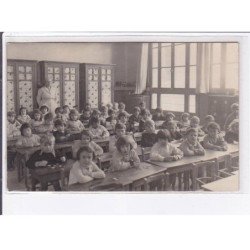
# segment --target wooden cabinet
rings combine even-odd
[[[37,61],[19,60],[8,60],[7,63],[7,111],[14,111],[18,114],[20,107],[26,107],[29,112],[33,110],[36,106],[37,80]]]
[[[79,63],[58,62],[44,61],[39,63],[40,65],[41,82],[40,85],[41,87],[46,81],[50,82],[56,96],[56,101],[58,106],[68,105],[71,108],[80,106],[79,105]]]
[[[114,99],[114,65],[88,64],[80,64],[80,87],[79,92],[80,90],[80,109],[83,109],[86,103],[90,103],[92,108],[100,108],[101,105],[104,104],[112,103]]]

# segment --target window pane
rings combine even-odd
[[[171,67],[171,47],[169,46],[167,47],[162,47],[161,50],[161,67]]]
[[[159,47],[158,46],[158,43],[152,43],[152,47],[155,48]]]
[[[221,43],[213,43],[212,46],[213,47],[212,52],[213,50],[212,54],[213,58],[213,63],[221,63]]]
[[[197,43],[191,43],[190,46],[190,65],[196,65],[197,63]]]
[[[175,66],[183,66],[185,65],[186,51],[186,45],[184,44],[179,45],[175,46]]]
[[[153,69],[152,72],[152,86],[153,88],[157,88],[158,86],[158,69]]]
[[[226,59],[227,63],[234,63],[239,61],[238,58],[238,43],[227,43],[226,48]]]
[[[152,109],[156,109],[157,107],[157,94],[153,93],[151,96],[151,107]]]
[[[161,87],[164,88],[171,88],[171,68],[162,68],[161,71]]]
[[[192,113],[196,113],[196,96],[194,95],[190,95],[189,98],[189,112]]]
[[[212,68],[212,88],[220,88],[220,67],[221,69],[220,65],[213,65]]]
[[[196,88],[196,66],[190,66],[190,75],[189,79],[190,77],[189,82],[190,80],[189,84],[189,87],[192,88]]]
[[[176,94],[161,94],[161,107],[163,110],[172,111],[180,112],[184,112],[184,95]]]
[[[174,79],[174,87],[177,88],[185,88],[185,67],[176,67],[174,71],[175,75],[174,76],[175,81]]]
[[[238,69],[239,71],[238,67],[238,63],[233,63],[235,64],[227,64],[226,67],[226,88],[234,89],[238,90],[238,84],[239,74]]]
[[[154,68],[158,67],[158,47],[157,49],[153,49],[152,52],[152,67]]]

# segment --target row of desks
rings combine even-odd
[[[239,151],[238,145],[230,144],[228,147],[228,151],[218,151],[206,150],[206,155],[202,156],[197,156],[183,157],[181,160],[173,162],[154,162],[150,161],[146,162],[141,162],[140,167],[138,168],[134,168],[122,171],[107,173],[105,178],[101,180],[94,180],[88,183],[84,184],[74,184],[69,187],[69,191],[89,191],[94,187],[100,185],[106,185],[116,183],[114,184],[119,184],[123,186],[123,190],[129,190],[132,183],[137,180],[153,175],[167,171],[168,173],[172,173],[179,170],[177,168],[182,168],[186,165],[203,161],[209,161],[221,156],[223,156],[235,152]],[[228,191],[230,191],[230,183],[228,183]]]

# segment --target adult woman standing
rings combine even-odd
[[[55,108],[57,107],[56,102],[56,95],[54,92],[50,82],[46,82],[43,87],[41,87],[38,91],[37,98],[37,102],[39,106],[39,108],[44,105],[45,105],[49,108],[49,112],[50,112],[54,115]]]

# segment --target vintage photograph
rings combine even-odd
[[[4,99],[7,111],[2,115],[5,121],[7,154],[6,165],[8,191],[83,192],[117,191],[122,192],[189,192],[205,193],[216,192],[236,192],[240,191],[239,174],[239,74],[240,43],[230,41],[224,42],[173,42],[167,41],[161,42],[12,42],[6,43],[6,75]]]

